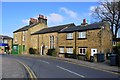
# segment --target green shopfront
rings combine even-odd
[[[21,54],[25,52],[26,50],[25,49],[25,45],[23,45],[13,44],[12,49],[12,54]]]

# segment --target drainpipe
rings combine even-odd
[[[38,55],[40,53],[39,50],[39,33],[38,36]]]
[[[77,59],[76,49],[77,51],[76,46],[76,39],[77,41],[76,36],[77,38],[76,34],[77,32],[75,30],[75,56]]]

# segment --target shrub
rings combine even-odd
[[[48,51],[47,55],[53,56],[57,56],[57,53],[55,49],[48,49]]]
[[[86,60],[86,56],[81,54],[76,55],[78,56],[78,58],[77,56],[78,60],[84,60],[85,61]]]
[[[31,48],[29,48],[29,53],[31,54],[35,54],[35,49]]]
[[[90,58],[90,53],[87,51],[85,56],[88,61]]]

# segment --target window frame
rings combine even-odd
[[[87,32],[85,31],[81,31],[83,32],[78,32],[78,39],[86,39],[87,37]]]
[[[66,40],[73,40],[73,33],[72,32],[70,33],[66,33]]]
[[[59,53],[64,53],[64,47],[59,47]],[[62,51],[61,52],[61,50],[62,50]]]
[[[113,46],[116,46],[117,42],[113,41]]]
[[[18,41],[17,37],[18,38],[17,34],[16,33],[15,37],[14,41],[15,40],[16,43]]]
[[[3,39],[3,43],[4,43],[8,44],[8,40],[7,39]]]
[[[49,39],[50,41],[50,49],[54,49],[55,48],[54,43],[54,36],[52,34]]]
[[[68,55],[69,54],[73,54],[73,47],[68,47],[66,48],[67,50]],[[71,50],[70,51],[70,49],[71,49]]]
[[[80,47],[79,50],[79,54],[85,55],[87,51],[87,48],[84,48]],[[83,52],[80,51],[81,49],[82,51]],[[85,49],[85,54],[84,52]]]
[[[22,40],[24,43],[25,39],[25,31],[23,31]]]

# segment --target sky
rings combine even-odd
[[[86,19],[88,23],[90,23],[94,22],[94,21],[90,14],[91,14],[91,9],[92,11],[93,7],[98,5],[98,3],[96,2],[2,2],[2,25],[1,24],[0,26],[2,26],[2,30],[2,34],[7,35],[13,37],[13,31],[14,31],[26,25],[28,25],[29,19],[32,18],[37,18],[39,14],[41,14],[47,16],[48,22],[48,26],[50,27],[59,25],[63,24],[74,23],[77,25],[79,25],[81,24],[83,19],[85,18]],[[119,32],[120,34],[120,31]]]

